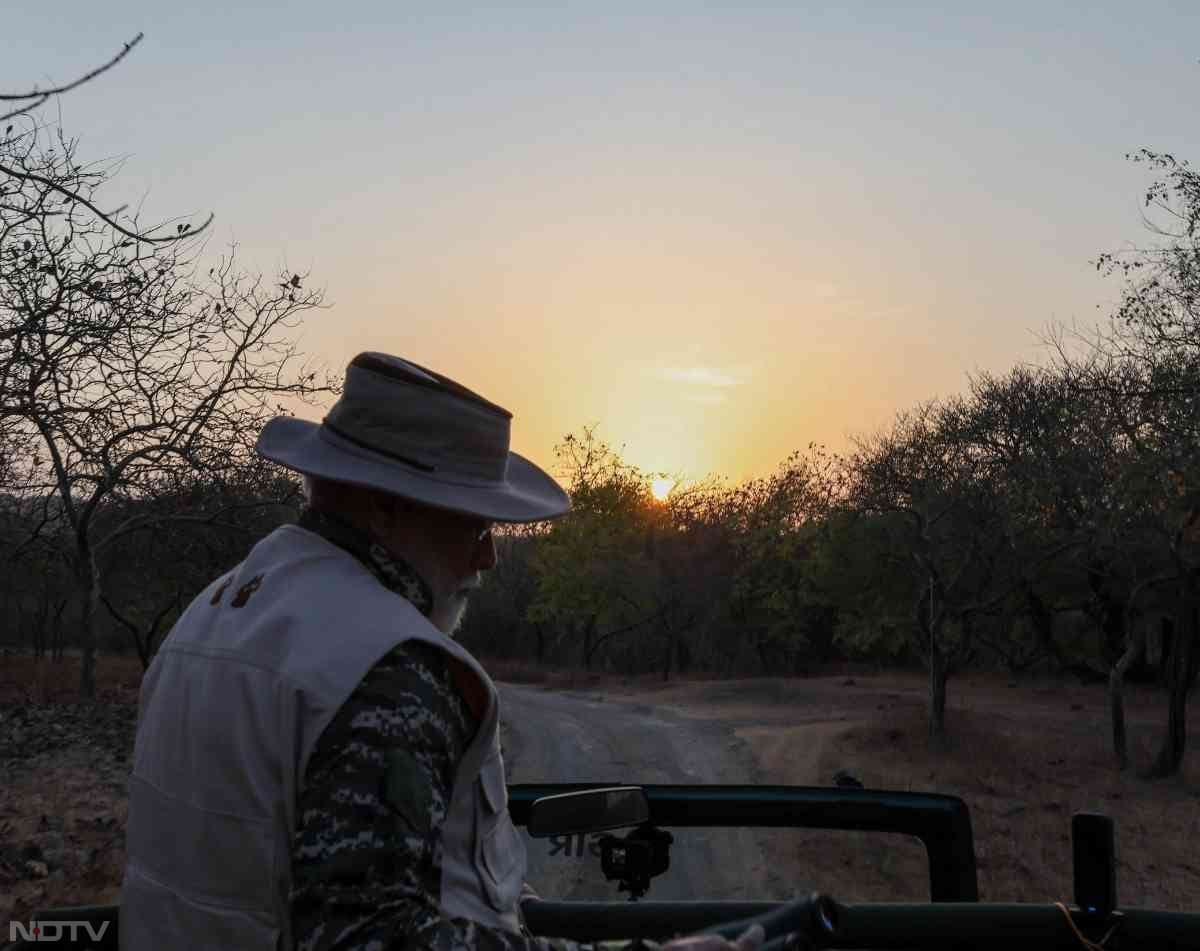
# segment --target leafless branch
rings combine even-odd
[[[122,60],[144,37],[144,33],[139,32],[133,39],[125,43],[121,51],[106,63],[84,75],[78,79],[65,85],[45,90],[39,90],[35,87],[30,93],[0,93],[0,101],[16,101],[33,98],[35,101],[16,110],[0,116],[0,122],[28,112],[43,105],[50,97],[70,91],[102,74]]]

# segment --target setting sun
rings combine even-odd
[[[666,499],[675,484],[673,480],[661,478],[653,481],[651,490],[655,499],[662,501]]]

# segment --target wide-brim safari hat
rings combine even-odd
[[[261,456],[295,471],[335,481],[370,487],[424,504],[500,522],[523,523],[552,519],[570,510],[569,498],[555,480],[535,464],[509,449],[511,413],[443,375],[397,357],[370,352],[360,354],[348,365],[343,393],[320,424],[284,415],[267,422],[255,445]]]

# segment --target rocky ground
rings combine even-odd
[[[124,856],[127,772],[136,723],[136,703],[97,703],[0,706],[0,774],[5,778],[0,790],[0,921],[27,919],[40,906],[116,902]]]

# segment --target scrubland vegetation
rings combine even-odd
[[[715,477],[653,498],[654,473],[638,472],[586,427],[562,438],[556,465],[575,507],[567,518],[499,532],[500,563],[472,604],[459,638],[505,676],[506,665],[532,663],[548,684],[571,678],[801,678],[838,670],[918,672],[924,704],[903,729],[906,757],[929,765],[926,785],[989,786],[999,817],[982,838],[984,863],[996,862],[1020,829],[1011,810],[1062,775],[1107,786],[1145,805],[1129,815],[1154,832],[1140,847],[1170,851],[1179,816],[1163,797],[1195,797],[1186,784],[1187,701],[1200,669],[1200,176],[1171,156],[1142,151],[1132,157],[1157,178],[1145,196],[1152,243],[1096,259],[1098,277],[1120,283],[1120,302],[1106,322],[1080,332],[1050,328],[1044,363],[971,378],[964,392],[910,407],[842,453],[811,445],[786,458],[772,475],[731,487]],[[0,646],[22,654],[0,656],[8,672],[3,707],[8,777],[35,754],[13,746],[29,710],[55,704],[131,705],[131,683],[183,607],[215,574],[238,562],[255,540],[296,514],[297,482],[255,458],[252,447],[261,425],[288,400],[330,401],[338,380],[299,357],[291,334],[303,314],[323,305],[302,274],[256,275],[235,268],[232,251],[206,270],[190,224],[146,228],[120,210],[104,212],[104,186],[114,171],[79,162],[76,145],[20,110],[0,137]],[[980,676],[1068,681],[1089,691],[1087,772],[1047,772],[1066,752],[1028,745],[1036,710],[1009,742],[988,726],[1002,760],[1031,770],[1020,781],[961,759],[985,726],[969,705]],[[7,877],[50,873],[4,843],[0,869]],[[124,668],[119,698],[96,665],[97,651]],[[46,797],[56,790],[29,772],[11,788]],[[875,750],[881,740],[866,725],[842,741]],[[0,818],[8,844],[29,816]],[[1138,684],[1126,714],[1124,683]]]
[[[1044,364],[971,377],[966,391],[909,408],[841,454],[813,445],[790,455],[771,476],[732,486],[717,478],[679,486],[660,502],[650,490],[659,473],[640,473],[586,427],[557,446],[557,473],[572,495],[573,512],[558,521],[502,530],[500,561],[469,613],[461,640],[482,655],[627,673],[800,674],[840,659],[929,671],[928,728],[934,745],[946,741],[948,683],[965,670],[1048,672],[1110,684],[1113,761],[1129,766],[1120,689],[1127,678],[1164,687],[1164,734],[1151,762],[1133,764],[1157,776],[1178,772],[1186,744],[1186,700],[1200,667],[1197,627],[1200,520],[1200,267],[1194,230],[1200,218],[1200,179],[1184,162],[1145,151],[1133,157],[1159,175],[1146,197],[1158,244],[1096,259],[1097,270],[1122,283],[1121,305],[1090,337],[1051,330]],[[289,336],[302,314],[323,305],[299,274],[273,281],[237,270],[229,254],[199,279],[186,224],[164,237],[97,210],[107,173],[78,163],[74,144],[32,122],[0,138],[0,540],[7,567],[0,580],[3,641],[38,652],[80,647],[82,695],[94,695],[94,648],[127,648],[148,664],[156,644],[191,596],[274,526],[295,516],[296,479],[255,457],[253,439],[286,397],[319,402],[337,394],[337,379],[302,360]]]

